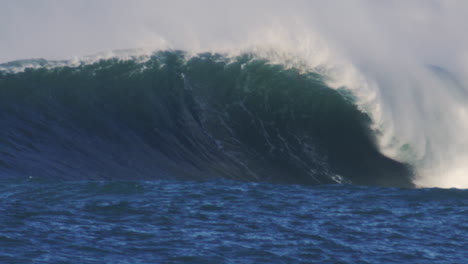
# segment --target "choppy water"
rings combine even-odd
[[[468,213],[468,190],[446,189],[406,189],[333,185],[310,186],[218,181],[196,182],[187,181],[83,182],[30,181],[2,183],[0,187],[0,263],[374,263],[465,263],[468,258],[468,225],[465,220]]]

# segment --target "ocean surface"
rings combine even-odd
[[[55,182],[32,179],[0,184],[0,263],[231,263],[465,263],[468,258],[468,225],[466,219],[468,212],[468,191],[455,189],[407,189],[342,185],[324,185],[314,186],[226,181],[206,181],[202,182],[171,180],[151,181],[99,181]]]

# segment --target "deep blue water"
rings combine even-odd
[[[110,181],[56,182],[29,180],[29,181],[0,183],[0,263],[293,263],[465,263],[468,259],[468,190],[446,189],[407,189],[335,185],[310,186],[251,183],[232,181],[145,181],[123,182]]]

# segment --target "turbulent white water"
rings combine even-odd
[[[333,87],[348,87],[358,96],[360,107],[372,117],[382,153],[388,156],[414,165],[419,170],[415,182],[418,186],[468,188],[468,34],[468,2],[417,0],[408,2],[359,0],[353,1],[217,1],[141,1],[105,0],[72,2],[47,0],[38,2],[27,1],[3,3],[0,12],[0,61],[37,57],[58,59],[123,48],[139,48],[142,53],[158,49],[174,48],[195,52],[222,52],[234,55],[244,52],[252,52],[271,61],[322,73],[330,77],[329,84]],[[100,56],[107,57],[116,54],[103,52]]]

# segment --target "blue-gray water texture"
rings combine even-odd
[[[453,189],[406,189],[341,185],[323,185],[315,186],[219,181],[196,182],[186,181],[166,181],[100,182],[55,182],[31,181],[0,184],[0,263],[232,263],[466,263],[468,256],[468,226],[466,219],[468,212],[468,191]]]

